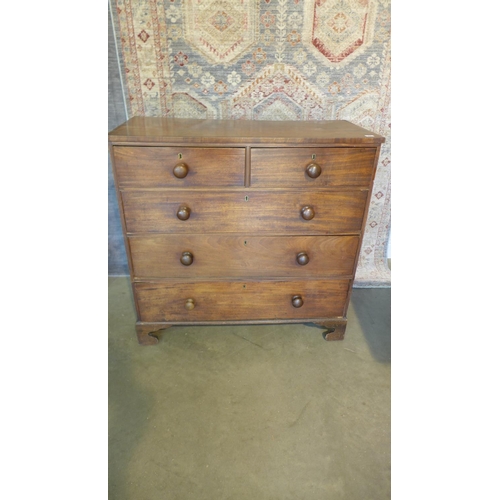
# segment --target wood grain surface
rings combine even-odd
[[[114,153],[119,187],[168,187],[179,188],[203,186],[244,186],[245,164],[245,148],[192,148],[184,146],[176,147],[134,147],[114,146]],[[187,164],[188,170],[186,177],[179,179],[174,175],[173,168],[180,163]]]
[[[374,159],[377,148],[252,148],[251,153],[251,187],[289,187],[311,189],[322,187],[349,186],[360,186],[369,187],[374,167]],[[306,172],[306,167],[312,163],[319,165],[321,169],[320,175],[315,178],[309,177]]]
[[[322,144],[329,145],[338,144],[375,145],[385,142],[384,137],[344,120],[318,121],[289,121],[192,119],[136,116],[109,133],[110,142],[131,143],[140,142],[190,144],[219,143],[224,145],[233,144],[258,144],[262,143],[300,146],[302,144]]]
[[[335,192],[288,190],[271,191],[263,190],[222,191],[210,190],[181,192],[172,190],[156,191],[135,190],[122,192],[127,233],[217,233],[222,232],[239,233],[313,234],[358,233],[361,229],[368,190],[339,191]],[[315,215],[312,220],[304,220],[301,215],[301,209],[305,206],[313,207]],[[190,209],[189,220],[179,220],[176,213],[184,205]]]
[[[354,272],[354,261],[359,243],[359,236],[272,236],[218,235],[200,234],[198,235],[171,235],[131,236],[129,240],[136,278],[181,278],[186,279],[227,277],[231,278],[272,276],[277,277],[325,277],[352,276]],[[181,259],[186,251],[193,256],[191,265],[182,265]],[[297,255],[303,252],[307,253],[308,261],[306,265],[298,265]],[[192,259],[183,258],[188,262]]]
[[[133,284],[138,301],[140,321],[147,322],[192,321],[228,320],[275,319],[312,318],[341,316],[347,295],[349,280],[334,280],[244,281],[172,281],[159,283],[151,282],[141,282]],[[303,299],[303,307],[295,308],[292,304],[292,298],[298,295]],[[190,310],[186,309],[186,304],[190,299],[195,306]]]

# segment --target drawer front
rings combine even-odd
[[[129,238],[135,276],[141,278],[175,278],[260,277],[308,277],[349,276],[353,274],[355,258],[359,242],[359,236],[285,236],[279,237],[265,236],[195,235],[151,236],[134,236]]]
[[[137,147],[115,146],[114,151],[115,166],[120,187],[175,187],[179,188],[201,186],[243,186],[245,171],[245,148],[197,148],[175,147]]]
[[[213,191],[207,190],[200,192],[160,191],[122,191],[127,233],[218,233],[245,232],[285,234],[327,234],[357,232],[361,230],[367,194],[367,190],[336,192],[290,191]],[[303,214],[314,218],[305,221],[302,211],[307,207],[311,209]],[[182,220],[178,217],[189,212],[189,218]]]
[[[369,186],[372,178],[376,149],[372,148],[255,148],[251,150],[251,186],[256,187],[305,187],[314,188],[338,186]]]
[[[188,282],[175,281],[160,283],[134,283],[139,310],[140,320],[146,322],[190,321],[251,320],[309,319],[342,316],[349,286],[349,280],[293,280],[288,281]],[[303,305],[297,308],[292,305],[292,299],[300,295]]]

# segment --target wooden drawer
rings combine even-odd
[[[338,191],[302,191],[294,190],[272,191],[260,190],[222,191],[210,190],[185,192],[179,191],[148,191],[135,190],[121,192],[124,208],[127,233],[134,233],[243,233],[247,232],[285,234],[318,234],[355,233],[361,230],[368,190]],[[304,220],[300,211],[307,206],[312,207],[315,213],[313,220]],[[177,215],[180,207],[189,207],[190,215],[187,220],[180,220]]]
[[[115,167],[117,174],[119,187],[174,187],[178,188],[204,186],[243,186],[245,170],[245,148],[200,148],[178,147],[140,147],[114,146]],[[187,165],[187,173],[184,178],[179,178],[174,175],[174,168],[182,164]],[[182,171],[177,175],[183,175]],[[183,156],[180,160],[179,155]]]
[[[129,237],[135,276],[139,278],[206,278],[229,277],[233,278],[246,277],[306,277],[349,276],[353,274],[354,263],[359,241],[359,236],[255,236],[201,235],[171,235],[135,236]]]
[[[197,282],[171,281],[160,283],[139,282],[134,284],[141,322],[157,322],[180,321],[185,322],[225,320],[231,321],[250,320],[310,319],[343,316],[348,290],[349,280],[292,280],[288,281],[201,281]],[[298,295],[302,298],[303,305],[297,308],[292,305],[292,298]],[[187,311],[186,306],[190,298],[193,302],[194,308]]]
[[[376,148],[252,148],[251,153],[251,186],[256,187],[306,187],[311,188],[343,186],[369,186],[372,178]],[[313,163],[321,169],[311,169],[311,175],[320,174],[316,177],[309,177],[307,167]]]

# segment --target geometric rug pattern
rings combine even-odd
[[[170,116],[192,118],[259,120],[292,120],[308,122],[316,120],[344,119],[387,137],[382,147],[355,282],[356,287],[390,287],[390,272],[386,263],[386,249],[390,228],[390,191],[391,151],[390,131],[391,63],[390,40],[390,0],[381,0],[112,0],[112,11],[128,116]]]

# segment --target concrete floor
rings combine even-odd
[[[173,327],[160,333],[160,343],[155,346],[140,346],[135,338],[133,302],[128,278],[109,278],[109,500],[238,500],[325,499],[374,500],[390,498],[390,289],[354,289],[345,341],[324,342],[319,328],[309,325]]]

